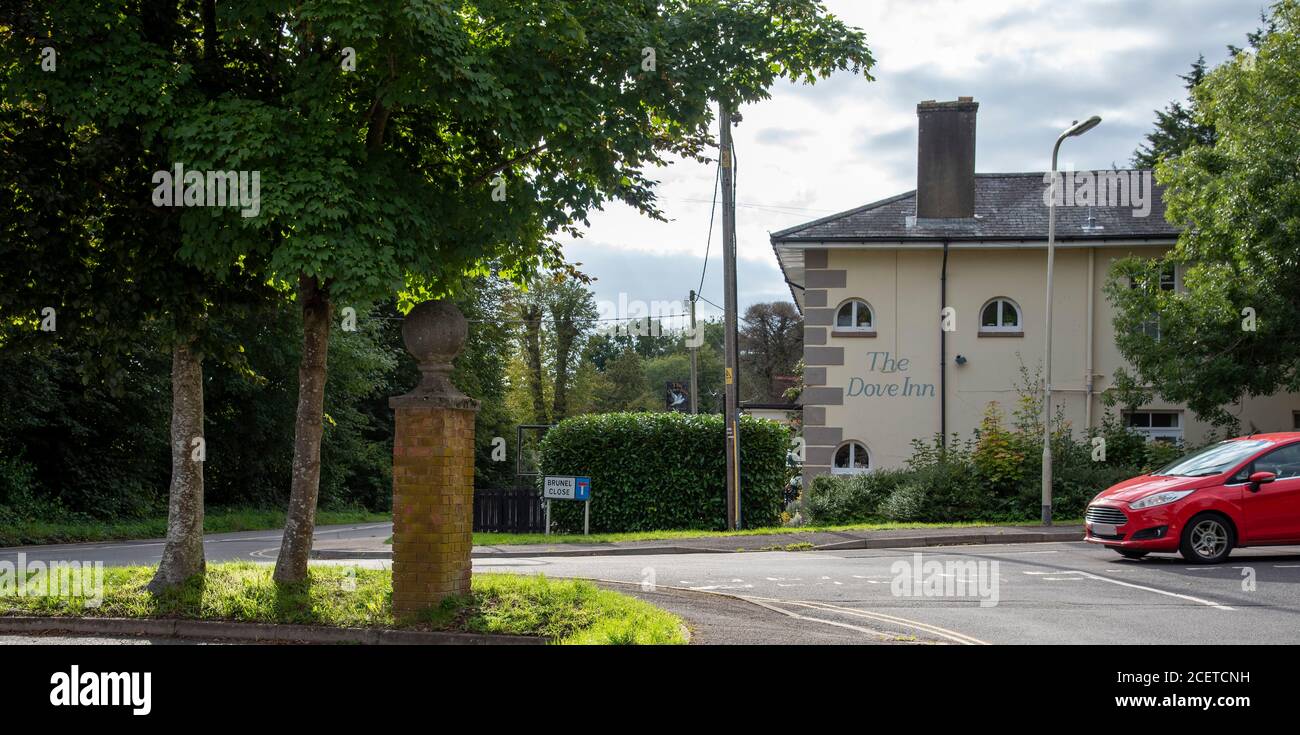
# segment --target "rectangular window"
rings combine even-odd
[[[1293,411],[1293,429],[1300,430],[1300,411]]]
[[[1126,411],[1123,416],[1125,425],[1131,430],[1142,435],[1149,441],[1158,441],[1170,443],[1177,443],[1183,439],[1183,429],[1180,412],[1174,411]]]
[[[1159,290],[1164,291],[1176,291],[1179,283],[1178,273],[1175,264],[1166,264],[1161,271],[1159,279]],[[1157,341],[1160,339],[1160,326],[1158,317],[1154,317],[1150,320],[1143,323],[1141,330],[1145,335]],[[1139,284],[1135,281],[1131,281],[1130,288],[1137,288]]]

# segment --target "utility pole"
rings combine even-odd
[[[690,330],[688,334],[688,345],[690,345],[690,414],[698,414],[698,377],[697,368],[698,338],[696,332],[696,292],[691,289],[689,298],[690,310]]]
[[[741,528],[740,447],[738,399],[736,253],[733,155],[731,133],[732,115],[725,100],[719,103],[721,187],[723,192],[722,214],[724,277],[724,410],[726,453],[727,520],[730,531]]]

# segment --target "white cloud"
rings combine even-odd
[[[738,253],[742,263],[739,283],[741,304],[787,295],[770,248],[767,233],[915,188],[915,102],[969,95],[981,103],[978,131],[977,170],[984,171],[1043,170],[1055,134],[1074,119],[1100,113],[1104,125],[1072,144],[1062,157],[1066,167],[1104,167],[1127,161],[1154,119],[1153,111],[1182,96],[1181,75],[1200,52],[1213,64],[1226,57],[1226,44],[1243,44],[1245,33],[1258,27],[1259,5],[1218,0],[1009,0],[997,4],[967,0],[826,0],[830,11],[864,30],[877,63],[871,84],[843,73],[809,88],[777,83],[770,100],[741,109],[745,120],[735,131],[738,162]],[[571,259],[598,251],[608,256],[593,260],[586,271],[608,283],[637,281],[634,290],[645,300],[679,298],[698,283],[714,187],[714,169],[694,162],[680,162],[658,172],[662,208],[671,221],[656,223],[617,203],[594,215],[588,235],[569,249]],[[715,220],[710,272],[703,294],[720,303],[720,211]]]

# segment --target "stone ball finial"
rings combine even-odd
[[[468,322],[458,308],[451,302],[437,300],[420,303],[409,312],[402,325],[402,334],[407,351],[417,360],[422,377],[419,385],[410,393],[390,399],[390,405],[435,405],[474,409],[478,403],[464,395],[450,380],[454,360],[461,352],[468,336]]]
[[[407,351],[416,358],[422,368],[427,364],[444,364],[448,366],[462,350],[468,335],[468,322],[458,308],[452,303],[445,301],[426,301],[415,306],[405,318],[402,327],[403,338]]]

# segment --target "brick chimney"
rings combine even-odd
[[[960,97],[955,101],[944,102],[926,101],[917,104],[919,123],[916,216],[921,219],[938,218],[970,218],[974,216],[975,154],[977,103],[970,97]]]

